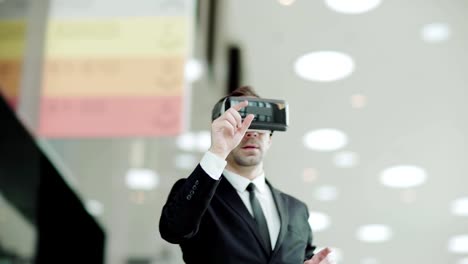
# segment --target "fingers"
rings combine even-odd
[[[329,248],[325,248],[313,256],[310,260],[305,261],[304,264],[326,264],[330,263],[326,260],[327,256],[331,253],[331,250]]]
[[[321,250],[321,251],[317,253],[318,257],[322,258],[322,259],[326,257],[330,252],[331,254],[331,251],[328,247]]]
[[[316,262],[313,263],[319,263],[327,257],[327,255],[331,253],[331,250],[329,248],[325,248],[319,252],[315,255],[314,256],[312,259],[316,259]]]
[[[234,127],[238,128],[241,127],[242,121],[242,119],[239,113],[239,112],[232,108],[231,108],[226,112],[226,116],[229,116],[230,120],[231,118],[233,122],[234,120]]]
[[[247,130],[250,126],[254,118],[254,115],[253,114],[249,114],[244,120],[241,127],[240,131],[242,135],[246,135],[245,134]]]
[[[235,111],[233,110],[231,111],[226,112],[225,117],[226,120],[236,129],[240,127],[242,122],[241,119],[240,115],[237,112],[233,113],[231,113]]]
[[[248,105],[248,101],[246,100],[242,101],[242,102],[235,105],[230,108],[232,108],[237,111],[239,111],[240,110]]]
[[[221,119],[223,119],[229,122],[235,130],[242,127],[243,122],[241,117],[238,111],[244,107],[248,105],[248,101],[246,100],[233,106],[225,112]]]
[[[248,101],[246,100],[233,106],[229,109],[221,116],[217,120],[213,121],[219,125],[216,125],[228,130],[232,136],[238,132],[243,135],[244,135],[254,119],[254,115],[250,114],[243,121],[238,111],[244,107],[248,105]]]

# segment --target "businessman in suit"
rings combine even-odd
[[[272,135],[269,131],[261,132],[248,130],[254,116],[249,114],[243,121],[238,111],[247,106],[249,102],[245,101],[232,107],[212,123],[211,130],[212,145],[201,161],[188,178],[179,180],[175,183],[163,208],[159,225],[161,236],[169,242],[179,244],[182,250],[184,262],[191,264],[211,263],[242,264],[328,264],[330,249],[326,248],[315,254],[312,242],[312,234],[308,221],[308,209],[304,203],[276,189],[266,180],[263,168],[263,159],[271,144]],[[241,87],[229,95],[259,97],[250,87]]]

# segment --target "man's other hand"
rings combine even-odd
[[[332,259],[328,257],[331,252],[331,251],[329,248],[325,248],[316,254],[310,259],[304,262],[304,264],[336,264],[335,260],[332,260]]]

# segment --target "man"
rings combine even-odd
[[[308,210],[305,204],[296,199],[273,188],[269,182],[265,180],[265,174],[263,170],[263,159],[271,144],[271,135],[269,131],[261,132],[248,130],[254,116],[249,114],[243,121],[238,111],[247,106],[249,102],[245,101],[232,107],[212,123],[211,130],[212,145],[199,164],[188,178],[179,180],[175,183],[163,208],[159,225],[161,236],[169,242],[180,244],[185,262],[191,264],[211,263],[256,264],[303,264],[328,264],[327,256],[331,251],[327,248],[314,255],[312,243],[312,234],[308,221]],[[260,97],[249,87],[241,87],[228,96]]]

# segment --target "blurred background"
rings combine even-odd
[[[172,185],[179,178],[188,176],[210,145],[211,108],[217,100],[238,86],[251,84],[263,98],[284,99],[290,104],[290,125],[287,132],[276,132],[265,163],[266,177],[279,189],[297,197],[308,204],[315,245],[333,247],[338,263],[369,264],[445,263],[468,264],[468,88],[468,15],[468,2],[464,0],[445,1],[361,0],[137,0],[0,0],[0,88],[3,96],[0,121],[0,263],[81,263],[134,264],[183,263],[179,247],[161,240],[158,229],[160,212]]]

